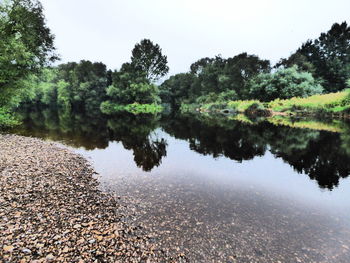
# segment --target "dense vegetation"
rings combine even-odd
[[[262,59],[255,55],[244,53],[228,58],[217,56],[213,58],[202,58],[192,64],[189,72],[177,74],[165,80],[161,85],[157,85],[168,72],[167,57],[163,55],[160,46],[145,38],[133,48],[130,61],[121,65],[120,69],[112,71],[101,62],[82,61],[65,63],[54,67],[49,63],[58,59],[55,53],[54,38],[46,24],[41,4],[38,0],[9,0],[0,2],[0,126],[12,125],[18,123],[12,114],[17,108],[32,109],[37,108],[41,109],[50,108],[65,112],[83,113],[100,111],[108,115],[114,115],[121,111],[127,111],[135,114],[144,113],[156,114],[166,107],[176,110],[193,110],[199,108],[210,110],[229,108],[244,111],[252,107],[256,110],[262,110],[268,102],[298,97],[303,98],[319,94],[342,91],[350,81],[350,28],[346,22],[334,24],[328,32],[321,34],[319,38],[307,41],[289,57],[282,59],[274,66],[267,60]],[[348,105],[341,104],[337,109],[348,110]],[[291,107],[287,110],[292,110],[297,107]],[[317,106],[323,107],[323,103]]]
[[[180,109],[183,113],[196,111],[207,112],[216,112],[238,114],[243,114],[261,116],[271,116],[276,114],[281,115],[302,115],[304,116],[309,115],[323,117],[349,117],[350,113],[350,90],[348,89],[343,91],[334,93],[322,94],[315,95],[304,98],[300,97],[294,97],[290,99],[282,99],[278,98],[272,101],[267,102],[263,102],[256,100],[245,100],[223,101],[219,101],[203,104],[182,104]]]
[[[119,71],[118,70],[112,71],[107,69],[106,65],[100,62],[81,61],[78,63],[73,62],[64,64],[51,68],[44,68],[41,73],[31,78],[28,84],[30,93],[22,101],[22,106],[27,108],[38,107],[48,107],[60,110],[76,112],[82,113],[86,112],[101,111],[106,114],[113,114],[119,111],[127,111],[135,113],[155,113],[161,111],[159,92],[158,87],[152,82],[167,72],[166,57],[162,55],[159,46],[154,44],[148,40],[142,40],[141,43],[136,45],[133,51],[133,56],[130,63],[124,63]],[[144,53],[134,52],[141,48]]]
[[[0,126],[14,124],[15,122],[13,118],[9,113],[12,108],[18,105],[21,93],[27,91],[24,83],[32,75],[38,73],[41,68],[47,64],[47,62],[58,59],[54,53],[55,49],[53,45],[54,38],[49,29],[45,24],[41,3],[35,0],[14,0],[12,1],[1,1],[0,6]]]
[[[341,91],[345,89],[350,80],[350,27],[344,22],[340,24],[335,23],[327,33],[322,33],[318,39],[309,40],[288,58],[282,59],[271,69],[269,61],[262,60],[256,56],[243,53],[232,58],[224,59],[220,57],[210,58],[203,58],[192,64],[190,72],[172,76],[161,85],[161,96],[162,100],[169,103],[175,108],[190,110],[211,106],[215,109],[223,109],[229,102],[247,100],[246,105],[256,101],[266,102],[278,99],[289,99],[295,97],[305,98],[311,95]]]

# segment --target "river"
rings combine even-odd
[[[61,143],[86,157],[97,171],[101,189],[117,196],[122,204],[133,211],[134,216],[126,219],[141,224],[161,246],[172,248],[170,253],[179,253],[192,262],[350,262],[350,255],[350,134],[349,123],[340,123],[333,129],[319,125],[320,129],[297,128],[286,125],[278,126],[266,121],[245,122],[223,118],[204,118],[196,116],[143,116],[121,115],[108,119],[102,116],[66,115],[44,111],[26,115],[22,126],[12,132],[19,134],[37,137]]]

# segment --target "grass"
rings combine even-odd
[[[227,108],[233,110],[234,110],[239,113],[243,113],[250,109],[253,106],[258,106],[263,107],[263,105],[260,101],[256,100],[239,100],[237,101],[231,101],[227,103]]]
[[[320,95],[316,95],[305,98],[293,98],[286,100],[281,100],[277,99],[267,104],[272,111],[278,112],[297,113],[301,113],[319,115],[337,115],[350,114],[350,90],[344,90],[346,91],[339,92]]]
[[[305,98],[296,98],[298,97],[283,100],[279,99],[270,102],[264,103],[257,100],[245,100],[229,101],[223,102],[223,101],[199,105],[197,104],[185,104],[181,105],[181,112],[192,112],[198,109],[202,112],[219,112],[223,110],[228,110],[232,113],[240,114],[257,115],[265,116],[274,112],[277,113],[283,113],[287,115],[323,116],[337,117],[350,116],[350,89],[339,92],[319,95],[315,95]]]

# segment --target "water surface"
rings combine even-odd
[[[89,116],[57,113],[43,110],[26,116],[24,125],[14,132],[61,142],[89,159],[99,173],[100,187],[120,197],[120,202],[134,211],[136,217],[124,219],[137,221],[164,246],[172,249],[171,253],[183,254],[192,262],[350,262],[350,202],[350,135],[347,123],[341,123],[341,133],[272,125],[265,121],[247,124],[225,118],[210,119],[199,116],[165,116],[161,117],[122,115],[107,119],[101,115]]]

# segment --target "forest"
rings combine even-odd
[[[219,110],[232,106],[235,110],[241,102],[248,102],[248,106],[263,107],[272,102],[276,109],[281,105],[288,104],[285,100],[299,98],[307,98],[314,95],[342,92],[350,86],[350,27],[346,22],[334,23],[330,29],[313,40],[308,40],[287,58],[282,58],[274,65],[268,60],[260,58],[256,55],[243,53],[227,58],[219,56],[202,58],[190,65],[189,71],[168,77],[169,68],[166,55],[162,53],[161,47],[148,39],[143,39],[132,48],[130,61],[122,64],[119,69],[108,69],[103,62],[92,62],[87,60],[58,64],[59,58],[54,43],[54,36],[46,24],[41,3],[35,0],[13,0],[0,3],[0,127],[17,125],[21,119],[16,115],[17,111],[49,108],[65,112],[79,113],[98,112],[112,116],[120,112],[127,111],[135,114],[144,113],[155,114],[167,109],[186,111],[202,108],[209,110]],[[333,111],[349,114],[350,110],[350,99],[347,91],[336,103]],[[320,104],[316,101],[316,107],[325,107]],[[298,107],[293,104],[288,111]]]

